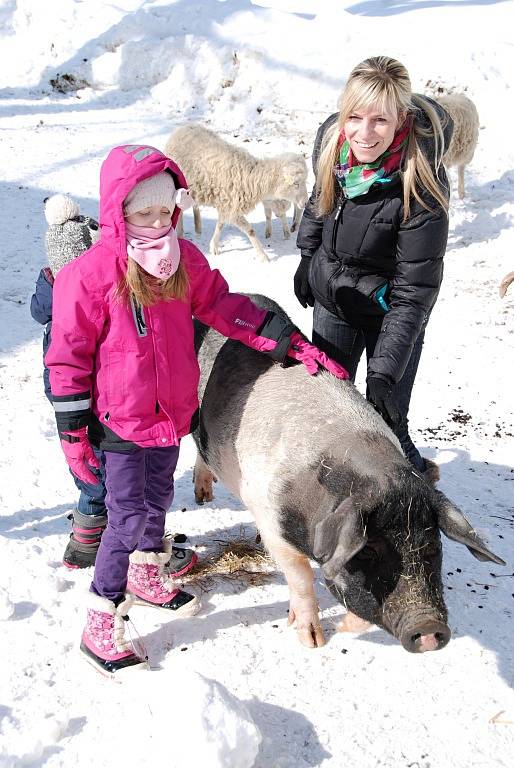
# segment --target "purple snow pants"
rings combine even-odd
[[[107,526],[102,536],[96,559],[94,575],[90,590],[116,603],[123,598],[126,586],[129,556],[133,551],[163,552],[162,538],[164,534],[166,513],[172,503],[174,491],[173,475],[178,461],[179,446],[162,448],[139,448],[129,453],[105,452]]]

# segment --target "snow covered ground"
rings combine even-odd
[[[498,296],[497,283],[514,265],[514,187],[512,2],[299,0],[152,1],[0,0],[0,228],[3,245],[0,266],[0,422],[2,429],[0,515],[0,766],[91,767],[155,765],[242,768],[354,767],[365,768],[501,768],[514,765],[513,629],[514,422],[511,372],[514,341],[514,285],[503,301]],[[358,637],[334,632],[342,609],[318,583],[327,646],[314,652],[303,649],[286,625],[287,589],[280,574],[267,586],[235,588],[223,581],[203,597],[204,609],[197,618],[172,623],[144,608],[132,611],[155,671],[123,687],[109,683],[78,661],[77,644],[85,614],[81,602],[91,573],[66,571],[61,565],[75,493],[56,439],[52,412],[43,394],[41,379],[41,329],[30,318],[29,301],[39,269],[45,264],[43,198],[54,192],[68,192],[80,202],[83,212],[96,216],[99,166],[111,145],[144,142],[163,147],[172,126],[197,119],[258,155],[287,150],[310,153],[317,125],[333,110],[346,74],[355,63],[378,52],[398,57],[409,68],[416,91],[441,85],[466,91],[476,103],[482,120],[479,146],[467,174],[467,198],[453,200],[444,285],[431,321],[412,405],[413,433],[424,454],[442,464],[441,486],[509,565],[503,568],[477,562],[463,547],[444,541],[444,579],[453,640],[442,652],[413,656],[378,628]],[[213,259],[235,289],[265,292],[276,298],[308,334],[312,317],[293,299],[292,280],[298,257],[293,239],[284,241],[277,221],[264,266],[237,229],[225,229],[220,257]],[[237,535],[242,522],[252,537],[251,515],[220,486],[212,504],[197,508],[192,493],[193,445],[185,439],[176,480],[176,498],[167,520],[170,530],[187,532],[195,546],[209,549],[213,540]],[[200,246],[205,252],[214,226],[214,212],[206,209]],[[251,217],[264,243],[263,211],[257,209]],[[90,84],[81,90],[59,93],[71,79]],[[194,239],[191,216],[185,230]]]

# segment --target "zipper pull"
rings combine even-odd
[[[344,204],[344,196],[342,192],[339,192],[336,211],[335,216],[336,221],[341,212],[342,208]]]

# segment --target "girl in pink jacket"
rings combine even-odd
[[[97,554],[81,645],[82,654],[108,676],[145,664],[124,639],[124,619],[132,602],[156,606],[174,616],[190,616],[199,610],[198,598],[179,589],[163,569],[170,557],[163,544],[165,517],[173,498],[173,476],[178,458],[180,439],[196,427],[198,410],[197,390],[199,371],[194,349],[193,316],[230,338],[236,339],[283,362],[286,355],[304,363],[311,374],[323,366],[342,379],[348,373],[307,342],[292,325],[287,326],[274,314],[256,307],[247,297],[231,293],[219,270],[212,270],[202,253],[189,241],[177,238],[175,228],[180,212],[191,204],[185,178],[177,165],[152,146],[130,145],[113,148],[102,165],[100,177],[100,241],[60,271],[55,282],[52,342],[46,357],[58,430],[66,458],[74,474],[88,482],[96,482],[90,468],[98,465],[91,444],[104,450],[107,496],[108,523]]]

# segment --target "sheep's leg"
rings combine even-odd
[[[303,209],[294,204],[294,213],[292,223],[290,230],[292,232],[294,232],[298,227],[303,211]]]
[[[262,261],[267,263],[269,260],[258,239],[253,228],[244,216],[241,215],[234,218],[233,223],[247,235],[252,245]]]
[[[202,231],[202,225],[201,220],[200,209],[198,205],[193,205],[193,212],[195,232],[200,235]]]
[[[214,233],[209,246],[210,254],[214,256],[218,255],[219,251],[219,242],[222,229],[225,222],[219,217],[216,225]]]
[[[272,232],[272,209],[267,203],[263,203],[265,214],[266,223],[265,226],[265,237],[270,239]]]
[[[463,199],[465,195],[464,176],[464,165],[458,165],[458,192],[459,198]]]
[[[507,274],[502,280],[499,287],[499,292],[501,299],[505,296],[508,288],[510,284],[514,282],[514,271]]]
[[[183,213],[181,212],[179,216],[177,221],[176,230],[177,236],[182,238],[184,236],[183,221]]]
[[[279,213],[281,214],[277,214],[282,224],[283,233],[284,239],[288,239],[289,238],[291,233],[289,227],[286,214],[284,213]]]

